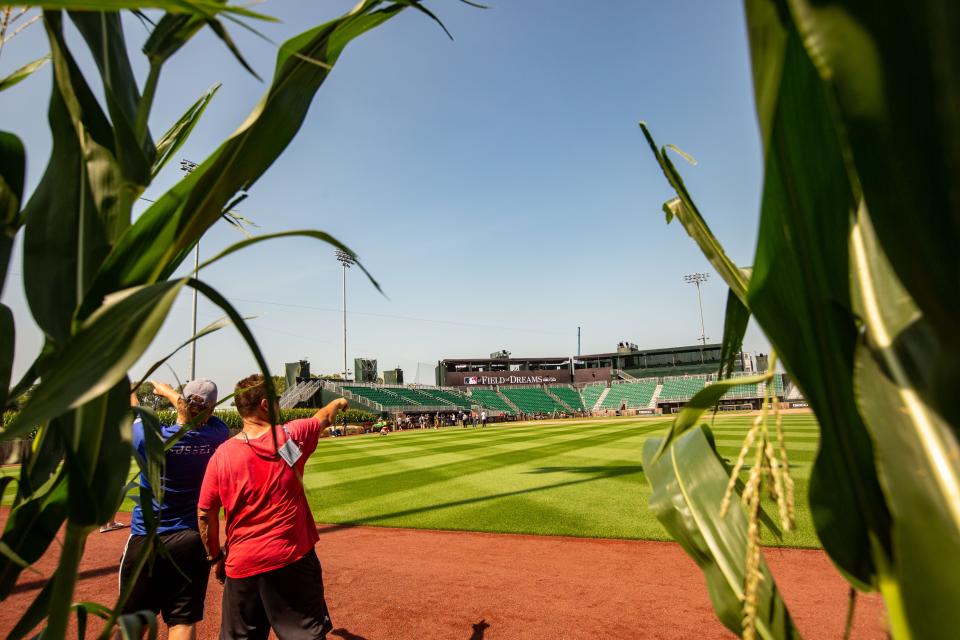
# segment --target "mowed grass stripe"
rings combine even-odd
[[[471,429],[412,430],[383,437],[374,435],[321,442],[306,471],[308,497],[318,522],[617,538],[668,539],[646,506],[650,491],[640,462],[645,439],[664,434],[671,421],[659,418],[569,421]],[[792,546],[817,546],[806,506],[806,479],[815,444],[804,437],[794,451],[788,437],[797,484],[798,533],[787,534],[781,544]],[[718,416],[714,421],[715,428],[724,432],[718,443],[721,455],[734,459],[753,416]],[[807,426],[815,423],[804,416],[784,416],[784,428],[809,433]]]

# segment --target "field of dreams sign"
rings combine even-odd
[[[498,385],[502,386],[513,385],[534,385],[538,384],[571,383],[571,378],[569,370],[548,370],[542,371],[481,372],[445,372],[445,386],[461,387]]]

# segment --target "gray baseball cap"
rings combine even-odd
[[[196,379],[187,383],[182,389],[181,394],[184,399],[189,401],[194,397],[198,398],[202,403],[205,408],[211,408],[215,406],[217,402],[218,394],[217,386],[211,380],[205,379]]]

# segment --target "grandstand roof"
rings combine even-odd
[[[651,349],[639,349],[626,352],[620,351],[596,354],[584,354],[580,356],[574,356],[573,359],[578,360],[600,358],[607,358],[628,355],[645,355],[667,353],[672,353],[681,351],[718,350],[723,346],[719,343],[709,343],[711,344],[661,348]]]

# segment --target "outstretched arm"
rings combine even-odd
[[[180,393],[168,384],[153,380],[149,380],[153,386],[153,394],[164,398],[170,402],[175,408],[177,404],[177,401],[180,397]]]
[[[313,418],[321,421],[321,428],[326,428],[332,424],[337,414],[348,407],[348,403],[346,399],[342,398],[338,398],[329,403],[314,414]]]

